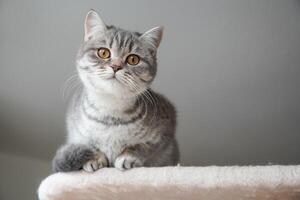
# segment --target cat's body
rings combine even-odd
[[[145,156],[145,165],[150,166],[173,165],[177,163],[178,155],[176,141],[174,140],[175,112],[173,107],[166,99],[159,95],[151,92],[152,97],[155,102],[153,105],[149,101],[137,98],[136,101],[128,102],[124,103],[124,107],[114,108],[104,107],[98,104],[96,99],[90,100],[84,92],[74,96],[74,100],[71,105],[68,117],[68,143],[73,143],[86,144],[96,149],[100,149],[107,157],[110,166],[113,166],[115,160],[122,152],[127,147],[139,144],[150,145],[154,145],[157,152],[153,152],[153,158],[151,163]],[[104,103],[102,98],[98,102]],[[158,140],[159,142],[155,144]]]
[[[113,27],[107,27],[95,12],[91,11],[87,17],[86,23],[85,42],[78,53],[77,64],[78,72],[83,84],[83,89],[75,94],[70,104],[67,116],[67,122],[68,136],[67,143],[58,150],[53,162],[54,171],[71,171],[83,168],[87,171],[94,171],[102,167],[112,166],[122,170],[142,166],[156,166],[177,165],[179,158],[179,153],[177,143],[175,138],[176,114],[174,107],[167,99],[151,90],[149,86],[156,74],[156,50],[161,38],[162,30],[153,29],[149,33],[141,34],[127,31]],[[106,56],[105,59],[98,58],[99,50],[104,47],[100,56]],[[137,58],[139,61],[136,65]]]

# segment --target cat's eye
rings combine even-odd
[[[140,60],[139,56],[135,55],[136,54],[132,54],[128,56],[126,60],[126,62],[130,65],[137,65],[140,61]]]
[[[110,58],[111,54],[110,56],[110,51],[106,48],[100,48],[97,53],[98,53],[98,56],[103,59],[107,59]]]

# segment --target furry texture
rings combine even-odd
[[[113,169],[106,168],[98,171],[93,174],[82,172],[60,173],[52,175],[45,179],[40,186],[38,192],[40,200],[83,200],[87,199],[100,200],[133,200],[137,199],[150,200],[174,200],[178,199],[201,200],[239,200],[243,199],[248,200],[300,200],[300,165],[297,166],[251,166],[240,167],[236,166],[230,167],[218,167],[214,166],[208,167],[173,167],[151,168],[139,168],[133,169],[123,172]]]
[[[179,158],[179,152],[177,142],[175,138],[176,116],[175,108],[166,98],[150,89],[150,85],[155,77],[157,69],[156,53],[162,37],[162,27],[156,27],[142,34],[106,25],[95,11],[90,11],[87,15],[85,23],[85,40],[78,52],[77,59],[77,71],[84,88],[75,94],[70,104],[67,116],[68,139],[66,144],[59,149],[53,160],[53,168],[55,172],[64,171],[74,171],[82,169],[89,171],[94,171],[100,168],[110,166],[123,170],[135,167],[146,166],[156,166],[177,165]],[[127,60],[133,56],[137,63],[133,64]],[[100,50],[105,51],[105,58],[100,55]]]

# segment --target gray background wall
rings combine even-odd
[[[51,168],[48,162],[42,160],[29,157],[25,156],[18,156],[4,153],[0,152],[0,178],[1,176],[0,183],[0,200],[32,200],[37,199],[37,189],[40,183],[45,176],[51,172]]]
[[[75,72],[74,61],[75,55],[83,36],[83,23],[85,15],[90,8],[98,10],[107,24],[114,24],[132,30],[144,31],[156,25],[165,25],[165,34],[159,52],[159,66],[158,75],[153,87],[170,98],[177,105],[179,118],[178,137],[182,154],[182,163],[188,165],[270,164],[300,164],[300,88],[300,0],[242,0],[213,1],[209,0],[193,1],[121,1],[104,1],[98,0],[76,1],[0,0],[0,151],[38,159],[48,163],[57,148],[65,140],[64,115],[66,105],[61,98],[60,89],[67,78]]]

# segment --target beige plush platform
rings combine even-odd
[[[300,165],[295,166],[258,166],[240,167],[236,166],[228,167],[218,167],[214,166],[206,167],[174,167],[152,168],[138,168],[122,172],[112,168],[108,168],[102,169],[94,173],[78,172],[53,174],[44,180],[41,184],[38,190],[39,199],[42,200],[162,200],[166,199],[171,200],[180,200],[184,199],[191,200],[255,200],[300,200]]]

